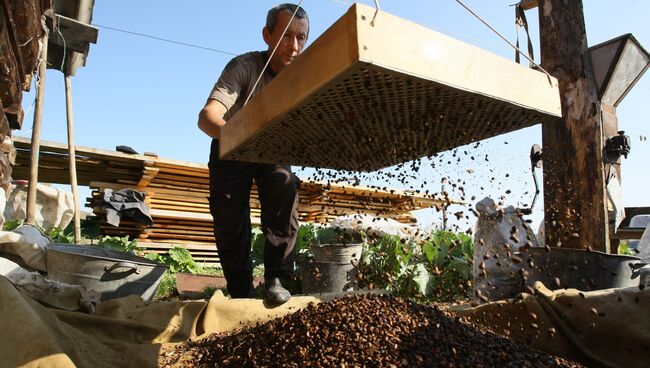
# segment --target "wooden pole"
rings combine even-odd
[[[28,190],[26,212],[26,223],[36,225],[36,201],[38,178],[40,143],[41,125],[43,113],[43,109],[46,80],[47,58],[49,34],[46,30],[45,32],[39,60],[39,66],[38,73],[39,77],[37,93],[34,112],[34,117],[31,142],[30,171],[30,178],[28,186]]]
[[[546,244],[553,247],[586,248],[608,252],[609,246],[606,201],[605,173],[603,161],[603,126],[599,116],[600,111],[591,62],[588,51],[582,0],[567,1],[563,0],[539,0],[539,11],[541,65],[559,81],[563,117],[555,122],[543,125],[544,193]]]
[[[69,170],[70,178],[70,183],[72,191],[74,203],[74,235],[76,243],[80,243],[81,238],[79,206],[76,163],[76,155],[74,141],[73,118],[71,77],[68,75],[64,75],[65,82],[66,96],[67,129],[68,135]]]

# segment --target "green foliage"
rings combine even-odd
[[[201,268],[193,259],[190,253],[187,249],[180,247],[174,247],[169,250],[168,254],[160,254],[150,253],[145,256],[145,258],[167,265],[169,272],[174,273],[180,272],[197,274],[201,272]]]
[[[137,246],[137,240],[129,240],[128,236],[121,237],[117,236],[102,236],[97,245],[108,250],[113,251],[131,254],[134,255],[138,255],[142,253],[142,249]]]
[[[315,242],[316,232],[316,228],[314,224],[305,224],[300,226],[297,236],[295,248],[297,259],[311,257],[310,245]],[[254,267],[263,266],[264,260],[264,246],[266,239],[264,234],[260,228],[253,228],[251,246],[252,244],[252,258]]]
[[[636,256],[636,255],[633,249],[629,247],[629,243],[625,241],[622,241],[619,245],[618,250],[618,254],[621,255],[632,256]]]
[[[168,270],[163,274],[162,279],[156,292],[153,298],[157,300],[168,298],[176,294],[177,293],[176,288],[176,275]]]
[[[193,259],[190,253],[187,249],[180,247],[172,247],[167,254],[148,253],[144,257],[150,260],[167,265],[168,269],[164,274],[160,284],[156,292],[155,298],[158,299],[168,298],[176,294],[176,273],[180,272],[197,274],[207,272],[197,264]],[[217,273],[217,269],[211,269],[216,273]]]
[[[323,227],[318,227],[315,231],[313,242],[320,245],[329,244],[354,244],[363,243],[366,239],[365,233],[343,228]]]
[[[296,250],[296,261],[300,262],[309,258],[313,257],[311,250],[311,246],[315,241],[317,235],[316,232],[316,226],[311,223],[309,224],[301,225],[298,231],[295,248]]]
[[[75,242],[74,235],[74,230],[70,231],[67,231],[58,227],[55,227],[45,234],[55,243],[60,243],[71,244]]]
[[[471,288],[473,248],[472,238],[465,234],[458,234],[438,230],[422,241],[407,241],[397,236],[385,236],[377,240],[370,241],[365,248],[358,268],[360,272],[360,286],[370,286],[386,289],[399,296],[434,301],[448,301],[468,296]]]
[[[210,299],[219,288],[217,288],[213,286],[207,286],[202,290],[203,298],[206,299]]]
[[[101,235],[100,221],[98,217],[88,217],[84,219],[81,219],[80,223],[81,229],[81,234],[82,238],[89,239],[100,239]],[[71,222],[66,231],[71,228],[73,232],[73,222]]]
[[[253,267],[256,267],[260,265],[263,265],[264,261],[264,246],[266,239],[264,234],[259,227],[253,228],[251,243],[252,247],[252,253]]]
[[[16,219],[14,220],[8,220],[4,222],[3,226],[3,230],[6,231],[12,231],[19,227],[23,225],[24,220],[20,219]]]

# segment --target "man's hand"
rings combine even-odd
[[[220,134],[220,128],[226,124],[226,122],[223,118],[228,109],[219,101],[209,98],[205,105],[199,114],[198,125],[199,128],[210,137],[218,139]]]

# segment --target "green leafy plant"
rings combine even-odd
[[[197,274],[201,272],[201,268],[193,259],[190,253],[187,249],[180,247],[174,247],[169,250],[168,254],[162,254],[150,253],[145,256],[145,258],[167,265],[168,269],[171,273],[176,273],[180,272]]]
[[[259,227],[255,227],[257,228],[253,228],[252,235],[251,243],[252,249],[252,255],[251,255],[253,263],[253,268],[264,264],[264,246],[266,239],[265,235]]]
[[[295,249],[297,260],[311,257],[310,245],[315,242],[316,232],[316,228],[314,224],[304,224],[299,227],[295,247]],[[253,266],[256,267],[263,266],[264,260],[264,246],[266,239],[265,235],[260,228],[253,228],[251,245],[252,243],[252,254]]]
[[[618,253],[619,255],[636,256],[636,255],[633,249],[629,247],[629,243],[625,241],[621,241],[618,248]]]
[[[313,237],[313,243],[320,245],[329,244],[354,244],[363,243],[366,239],[365,233],[349,229],[332,227],[317,227]]]
[[[137,240],[130,240],[128,236],[121,237],[115,236],[102,236],[97,245],[108,250],[136,255],[142,254],[142,249],[137,246]]]
[[[24,220],[20,219],[15,219],[13,220],[8,220],[4,222],[3,227],[2,227],[4,231],[12,231],[24,224]]]
[[[203,298],[208,299],[210,299],[219,288],[218,288],[214,286],[206,286],[202,291]]]
[[[169,298],[177,294],[176,285],[176,278],[175,274],[170,272],[167,270],[163,275],[161,281],[155,294],[154,299],[158,300],[162,299]]]
[[[174,247],[169,250],[167,254],[148,253],[144,257],[150,260],[167,265],[168,267],[164,274],[160,284],[156,292],[155,298],[160,299],[169,298],[177,293],[176,286],[176,273],[180,272],[197,274],[202,273],[203,269],[196,263],[187,249],[180,247]]]
[[[465,234],[459,234],[443,231],[438,231],[421,241],[408,241],[397,236],[386,236],[368,242],[358,266],[360,286],[383,288],[403,297],[434,301],[447,301],[467,297],[471,289],[472,271],[473,243],[471,237]]]
[[[67,231],[59,227],[55,227],[48,232],[46,232],[47,236],[55,243],[63,243],[70,244],[75,242],[74,235],[74,231]]]
[[[301,225],[298,231],[295,248],[296,252],[296,261],[300,262],[313,257],[310,246],[315,242],[316,232],[316,226],[310,223],[310,224]]]

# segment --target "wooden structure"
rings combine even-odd
[[[545,233],[547,245],[576,248],[588,248],[605,252],[610,252],[604,164],[602,151],[604,146],[603,126],[599,116],[599,101],[590,58],[585,56],[588,52],[582,1],[539,0],[542,67],[558,78],[562,102],[563,116],[561,120],[544,124],[543,131]]]
[[[23,121],[22,100],[22,90],[29,90],[32,77],[32,73],[37,67],[39,48],[39,42],[44,35],[44,31],[41,24],[41,18],[52,5],[50,0],[26,0],[22,1],[0,0],[0,67],[1,71],[0,76],[0,187],[6,189],[9,185],[8,181],[11,176],[11,167],[14,163],[15,153],[11,139],[11,129],[20,129]]]
[[[225,158],[260,162],[281,162],[297,165],[361,171],[371,171],[540,123],[552,122],[561,116],[560,99],[555,79],[541,72],[530,69],[478,48],[443,35],[419,25],[382,12],[371,26],[375,9],[355,3],[348,12],[324,33],[298,58],[272,81],[228,122],[221,132],[221,156]]]
[[[109,235],[129,236],[138,239],[139,245],[149,251],[164,252],[173,246],[185,246],[192,252],[195,259],[212,264],[218,260],[214,243],[212,218],[209,211],[209,173],[207,165],[159,158],[154,155],[133,155],[119,152],[76,146],[77,183],[92,187],[93,193],[87,204],[99,218],[104,219],[102,197],[106,189],[118,190],[125,188],[132,188],[145,193],[145,202],[155,223],[150,228],[129,220],[123,220],[117,228],[102,222],[101,228],[103,233]],[[302,222],[326,223],[341,215],[365,214],[395,219],[408,224],[415,221],[410,211],[426,208],[437,207],[441,209],[452,203],[460,203],[447,198],[440,198],[429,195],[419,195],[396,190],[384,190],[356,186],[305,181],[301,183],[298,212]],[[67,145],[41,141],[39,174],[42,182],[69,184],[68,165],[69,157]],[[13,178],[20,179],[27,176],[29,165],[30,140],[16,137],[17,158]],[[259,223],[260,206],[254,186],[251,198],[251,211],[253,223]]]

